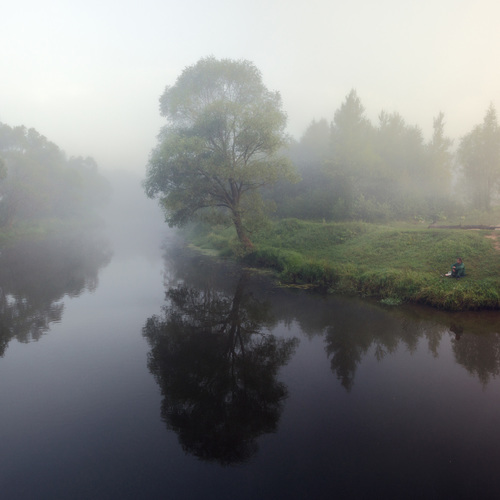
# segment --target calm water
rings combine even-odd
[[[264,277],[193,255],[169,233],[154,236],[127,239],[128,229],[112,248],[99,236],[74,235],[58,239],[56,246],[41,242],[21,245],[0,255],[1,318],[0,347],[0,491],[3,499],[108,499],[364,498],[498,498],[500,491],[500,317],[497,313],[448,314],[416,308],[392,309],[354,299],[321,297],[299,291],[274,288]]]

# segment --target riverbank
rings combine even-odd
[[[500,309],[500,251],[496,247],[498,231],[486,230],[439,229],[415,224],[374,225],[359,222],[339,223],[318,223],[287,219],[273,223],[265,229],[253,235],[254,251],[240,258],[246,265],[271,269],[283,284],[315,287],[326,292],[374,297],[387,304],[419,303],[450,311],[486,309]],[[237,257],[234,235],[230,229],[206,229],[199,226],[188,231],[188,239],[196,246],[223,256]],[[447,272],[457,256],[462,256],[466,266],[466,277],[459,280],[440,277]]]
[[[0,248],[14,244],[21,240],[33,240],[42,239],[57,234],[71,232],[82,232],[99,228],[104,229],[104,223],[102,219],[96,216],[89,216],[80,218],[64,219],[45,219],[34,222],[20,222],[10,226],[0,228]]]

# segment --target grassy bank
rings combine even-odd
[[[316,223],[289,219],[277,222],[254,236],[255,250],[242,258],[247,265],[272,269],[283,283],[315,286],[329,292],[376,297],[388,304],[407,302],[421,303],[448,310],[500,309],[500,251],[494,247],[497,232],[484,230],[476,231],[453,229],[430,229],[416,225],[395,225],[385,226],[360,223]],[[188,236],[196,246],[227,255],[235,255],[234,235],[231,230],[218,230],[202,231],[198,228]],[[458,280],[441,277],[455,260],[456,256],[463,257],[466,267],[467,277]]]

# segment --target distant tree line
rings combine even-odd
[[[95,160],[89,157],[72,157],[68,159],[58,146],[48,140],[34,129],[22,126],[12,127],[0,122],[0,227],[9,226],[16,222],[29,220],[33,221],[51,218],[85,217],[95,208],[103,204],[109,198],[110,188],[108,183],[99,173]]]
[[[444,113],[440,113],[434,118],[432,137],[426,142],[419,127],[407,124],[399,113],[381,111],[377,124],[371,123],[355,90],[351,90],[329,123],[326,119],[312,122],[299,140],[289,141],[285,132],[286,118],[279,93],[270,91],[264,86],[260,72],[251,62],[207,57],[184,69],[173,86],[167,86],[160,100],[160,110],[166,121],[158,136],[158,143],[151,153],[143,185],[147,196],[158,199],[170,226],[181,226],[199,219],[212,224],[233,224],[241,245],[247,249],[253,248],[250,236],[263,222],[261,215],[268,206],[276,206],[277,216],[326,221],[355,220],[378,222],[397,219],[438,220],[463,214],[472,208],[480,211],[489,210],[496,201],[500,177],[500,129],[493,104],[489,107],[482,123],[462,138],[456,147],[446,134]],[[296,165],[298,180],[290,165]]]
[[[288,152],[302,179],[296,184],[281,182],[267,192],[267,197],[276,201],[278,216],[312,219],[337,220],[359,219],[372,222],[393,219],[418,218],[436,220],[446,216],[460,214],[466,209],[489,210],[498,192],[500,173],[500,130],[495,109],[492,104],[487,110],[484,121],[461,139],[455,152],[452,148],[454,142],[446,136],[444,114],[440,112],[433,122],[433,135],[426,143],[420,128],[406,123],[399,113],[380,112],[378,125],[373,125],[366,117],[364,108],[355,90],[351,90],[335,114],[331,123],[324,119],[311,123],[299,141],[292,142]]]

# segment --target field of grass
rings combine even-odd
[[[254,251],[240,258],[248,265],[272,269],[283,284],[315,286],[329,292],[376,297],[388,304],[407,302],[421,303],[448,310],[500,309],[500,250],[495,249],[495,239],[498,233],[500,243],[500,231],[448,229],[430,229],[417,224],[395,224],[386,226],[360,223],[318,223],[287,219],[275,223],[253,236]],[[190,237],[196,246],[217,251],[221,254],[237,255],[233,232],[227,229],[191,233]],[[443,277],[458,256],[462,257],[466,266],[466,277],[459,280]]]

